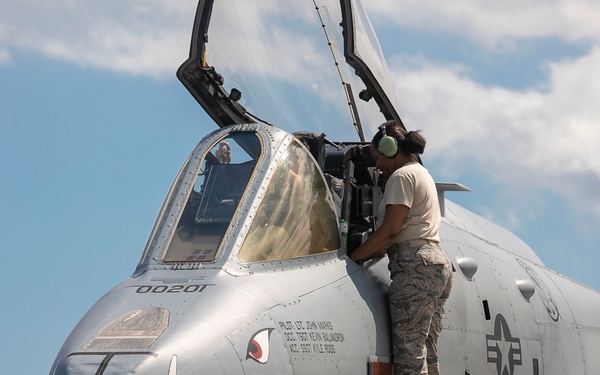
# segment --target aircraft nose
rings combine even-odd
[[[237,290],[214,285],[183,296],[186,300],[176,299],[170,295],[159,300],[160,294],[131,293],[124,289],[109,295],[91,309],[66,342],[50,375],[95,375],[140,374],[147,375],[218,374],[245,374],[242,363],[247,357],[248,347],[252,334],[265,326],[274,327],[273,322],[267,321],[255,329],[247,325],[250,317],[263,316],[264,307]],[[113,308],[115,301],[125,300],[119,293],[125,294],[129,302],[144,306],[132,309],[121,303],[122,310],[115,310],[110,320],[105,317],[107,308]],[[246,333],[246,328],[253,331]],[[233,334],[242,331],[240,335]]]

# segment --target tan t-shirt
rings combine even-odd
[[[439,229],[441,217],[437,192],[433,178],[421,164],[414,162],[405,165],[394,172],[387,181],[383,198],[378,210],[378,226],[382,223],[384,219],[386,205],[406,205],[409,209],[399,236],[395,239],[394,243],[417,239],[429,240],[439,242]]]

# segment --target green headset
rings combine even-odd
[[[378,142],[378,149],[385,157],[389,158],[393,158],[398,152],[398,141],[393,137],[386,134],[386,125],[384,124],[379,127],[383,135],[382,139]]]

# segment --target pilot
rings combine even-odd
[[[220,142],[218,150],[216,151],[216,155],[215,155],[220,164],[229,164],[231,161],[231,150],[230,145],[228,142],[222,141],[224,142]]]
[[[429,173],[418,161],[418,155],[423,153],[426,142],[418,130],[407,132],[393,121],[389,121],[380,126],[371,143],[370,148],[376,167],[387,180],[384,194],[378,213],[378,228],[350,257],[359,264],[373,258],[383,256],[387,252],[392,282],[389,291],[389,303],[391,312],[394,374],[439,374],[437,351],[437,340],[440,332],[443,307],[450,293],[452,282],[452,265],[439,246],[440,209],[435,184]]]

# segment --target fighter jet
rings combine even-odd
[[[383,186],[364,138],[387,119],[403,124],[395,108],[396,100],[383,55],[367,14],[358,0],[296,0],[292,1],[200,0],[193,28],[190,56],[180,67],[176,75],[218,127],[203,138],[184,163],[166,196],[134,274],[105,294],[83,317],[67,338],[50,371],[51,375],[84,374],[108,375],[121,374],[166,375],[216,374],[391,374],[391,345],[387,290],[390,281],[385,257],[359,266],[348,257],[373,231]],[[593,374],[600,368],[600,293],[547,269],[536,253],[514,234],[446,199],[445,192],[468,190],[458,183],[437,183],[442,214],[441,246],[454,265],[454,286],[446,307],[439,347],[442,374]],[[347,139],[332,142],[333,136]]]

